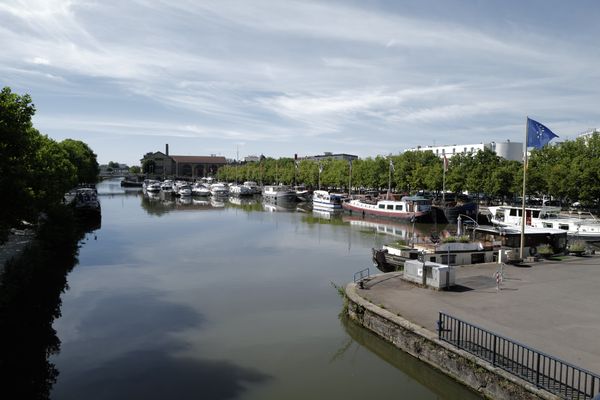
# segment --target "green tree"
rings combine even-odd
[[[96,154],[91,150],[87,144],[79,140],[65,139],[60,143],[61,147],[65,150],[71,163],[77,168],[77,183],[95,183],[98,181],[99,171],[99,167]]]
[[[139,174],[141,172],[141,168],[138,166],[132,166],[129,168],[129,172],[133,174]]]
[[[36,133],[32,128],[31,119],[35,112],[35,108],[28,94],[21,96],[12,92],[10,88],[4,87],[0,93],[0,186],[4,195],[0,197],[0,242],[5,235],[9,228],[21,219],[32,217],[25,205],[31,202],[31,194],[27,187],[29,171],[25,169],[25,159],[33,150],[35,146],[33,138]]]

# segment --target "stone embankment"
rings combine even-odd
[[[446,374],[488,398],[504,400],[523,399],[558,399],[558,397],[538,389],[534,386],[464,351],[458,349],[438,339],[437,334],[387,310],[361,297],[355,284],[349,284],[346,288],[346,294],[348,302],[348,316],[359,324],[375,333],[401,350],[406,352]]]

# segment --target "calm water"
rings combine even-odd
[[[102,228],[88,235],[80,250],[79,264],[68,276],[69,289],[63,294],[62,316],[53,324],[62,343],[60,353],[52,358],[60,373],[52,393],[52,399],[298,399],[319,398],[336,399],[395,398],[418,399],[478,399],[466,389],[358,327],[338,318],[343,303],[330,282],[341,285],[351,280],[354,272],[371,266],[370,249],[395,237],[377,232],[377,227],[341,219],[328,220],[302,211],[264,208],[260,203],[241,206],[228,202],[209,205],[195,202],[166,204],[133,191],[125,195],[117,182],[105,182],[99,186],[102,204]],[[388,232],[407,231],[405,226],[387,226]]]

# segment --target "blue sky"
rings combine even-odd
[[[231,158],[257,153],[275,157],[318,154],[326,151],[356,154],[362,157],[394,153],[419,145],[465,144],[494,141],[523,141],[526,115],[543,123],[565,140],[591,128],[600,127],[600,48],[598,41],[600,2],[594,1],[317,1],[139,0],[105,1],[83,0],[1,0],[0,5],[0,84],[32,96],[37,108],[34,124],[39,130],[57,140],[72,138],[86,141],[98,155],[99,162],[117,161],[136,165],[144,153],[163,149],[169,142],[171,155],[221,155]]]

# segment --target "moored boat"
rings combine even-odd
[[[342,205],[343,196],[339,194],[332,194],[324,190],[314,190],[312,198],[313,210],[330,211],[339,211],[343,210]]]
[[[211,191],[205,186],[201,183],[196,183],[192,188],[192,195],[202,197],[206,197],[211,195]]]
[[[210,189],[212,196],[222,196],[220,197],[227,196],[229,193],[229,188],[223,183],[215,183],[211,185]]]
[[[287,186],[281,185],[274,185],[270,186],[265,186],[263,190],[263,198],[267,201],[276,203],[287,202],[295,202],[297,198],[296,192]]]
[[[600,220],[596,219],[593,215],[589,214],[584,219],[584,214],[578,213],[577,217],[561,215],[559,207],[546,207],[525,207],[525,225],[530,227],[559,229],[567,232],[570,239],[576,239],[588,241],[600,241]],[[493,224],[503,226],[521,226],[522,222],[522,208],[515,206],[496,206],[488,208],[491,214],[490,220]]]
[[[229,193],[234,196],[249,196],[253,195],[253,191],[250,187],[243,185],[234,184],[229,187]]]
[[[419,222],[429,222],[431,219],[431,200],[425,198],[420,196],[405,196],[398,200],[379,200],[375,202],[368,202],[365,200],[356,199],[343,203],[343,208],[353,213],[360,213],[363,215],[371,215],[384,218],[403,220],[409,220]]]

